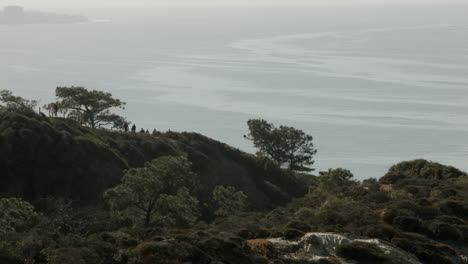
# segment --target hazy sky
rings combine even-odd
[[[154,6],[204,6],[211,5],[215,6],[238,5],[244,6],[265,5],[333,5],[366,4],[431,4],[438,3],[442,4],[449,3],[468,3],[468,0],[0,0],[0,6],[9,5],[21,5],[30,8],[89,8],[98,7],[102,8],[111,7],[139,7],[143,6],[147,7]]]

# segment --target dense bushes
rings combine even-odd
[[[14,198],[2,198],[0,201],[0,233],[5,233],[15,231],[21,232],[29,228],[37,223],[39,216],[35,213],[32,205],[27,202]]]
[[[229,221],[231,229],[242,229],[242,237],[250,239],[265,237],[257,236],[260,225],[270,237],[280,236],[294,239],[302,235],[306,232],[330,232],[349,233],[353,235],[376,238],[389,242],[415,255],[424,263],[436,263],[428,259],[436,259],[442,263],[462,263],[455,248],[461,244],[465,246],[468,229],[465,217],[465,208],[466,194],[463,190],[468,187],[463,175],[458,178],[443,180],[428,178],[419,179],[414,175],[408,173],[409,179],[390,186],[382,185],[376,181],[356,182],[350,177],[336,177],[336,181],[326,178],[325,184],[318,184],[311,187],[309,194],[288,204],[286,208],[278,208],[265,215],[236,221],[237,217]],[[374,256],[372,252],[361,252],[364,262],[380,255]],[[321,177],[327,177],[335,172],[331,170],[321,174]],[[441,171],[452,171],[439,166]],[[343,170],[343,175],[350,175]],[[434,195],[435,192],[444,195]]]
[[[13,196],[22,197],[30,201],[35,201],[48,196],[69,198],[90,204],[101,201],[103,191],[118,184],[125,170],[131,168],[142,167],[144,163],[163,156],[186,156],[193,165],[193,171],[199,175],[201,184],[194,194],[200,202],[203,219],[212,219],[214,204],[210,204],[214,187],[221,185],[231,186],[247,195],[249,204],[255,210],[266,210],[287,202],[292,198],[304,195],[308,188],[302,184],[291,173],[285,172],[274,165],[221,143],[194,133],[162,133],[155,136],[143,134],[122,133],[86,128],[71,120],[57,118],[51,119],[29,112],[9,112],[0,110],[0,195],[7,197]],[[273,191],[266,181],[277,187],[279,191]]]
[[[433,179],[438,180],[447,179],[451,179],[466,176],[466,173],[459,170],[453,167],[449,166],[445,166],[438,163],[431,162],[424,160],[416,160],[410,161],[402,162],[391,167],[387,174],[380,179],[380,182],[384,184],[394,184],[404,179],[412,178]]]
[[[285,207],[279,207],[268,213],[250,213],[228,214],[223,218],[218,218],[210,224],[199,222],[188,229],[181,230],[174,228],[128,228],[118,224],[108,230],[99,223],[103,220],[92,220],[84,215],[95,215],[99,218],[95,213],[76,213],[85,209],[80,207],[73,210],[72,216],[65,218],[66,228],[55,228],[62,225],[61,221],[42,220],[31,230],[22,229],[23,233],[10,230],[9,239],[4,241],[2,247],[10,249],[1,256],[12,262],[33,259],[38,263],[53,263],[64,260],[68,254],[78,263],[183,263],[189,261],[196,263],[267,263],[265,257],[270,260],[279,258],[275,252],[271,252],[266,239],[274,237],[282,237],[295,240],[308,232],[336,232],[385,240],[417,257],[424,263],[462,263],[455,246],[466,245],[468,230],[464,216],[464,194],[465,182],[460,180],[444,181],[444,184],[431,187],[429,192],[418,192],[418,195],[395,195],[395,193],[406,193],[409,185],[395,185],[387,191],[382,191],[379,183],[375,181],[367,181],[361,184],[348,177],[349,185],[340,178],[337,182],[321,185],[312,186],[309,194],[293,201]],[[398,263],[384,254],[380,249],[368,244],[353,243],[341,246],[337,250],[339,256],[365,263]],[[51,217],[57,212],[69,212],[67,201],[48,199],[38,203],[39,207],[46,215],[41,218]],[[222,197],[231,199],[237,196],[234,188],[218,187],[223,193]],[[449,190],[458,196],[450,196],[456,200],[441,198],[446,196],[434,195],[434,190]],[[96,228],[79,226],[76,214],[94,224]],[[428,188],[427,181],[412,181],[411,186],[420,189]],[[385,194],[386,199],[378,200],[371,199],[377,195]],[[244,242],[249,239],[256,239],[254,244]],[[83,228],[91,231],[85,234]],[[51,230],[59,230],[56,234]]]
[[[357,242],[351,242],[353,243],[344,244],[337,247],[336,251],[338,256],[345,258],[345,259],[357,261],[360,263],[369,263],[367,264],[376,263],[394,263],[377,245],[367,243]]]
[[[57,129],[51,120],[33,114],[29,115],[0,111],[0,193],[4,196],[19,196],[34,201],[44,196],[60,196],[80,200],[95,199],[101,195],[103,190],[118,181],[122,174],[122,170],[128,167],[126,162],[94,137],[85,136],[81,128],[68,126],[70,131],[80,135],[76,136],[67,131]]]
[[[234,188],[230,186],[225,187],[223,186],[217,186],[213,191],[213,200],[216,204],[216,208],[215,215],[220,216],[227,216],[235,214],[247,210],[247,197],[242,191],[238,191]]]
[[[361,182],[354,180],[350,171],[338,169],[321,172],[318,177],[302,174],[299,180],[291,173],[281,169],[268,159],[253,156],[194,133],[155,133],[155,135],[122,133],[89,129],[67,120],[45,118],[29,112],[22,114],[0,111],[0,192],[3,197],[25,197],[31,204],[16,198],[0,199],[0,263],[97,263],[102,264],[191,263],[282,263],[270,248],[267,239],[277,237],[295,239],[309,232],[339,232],[354,237],[379,238],[414,255],[423,263],[462,263],[457,247],[466,248],[468,241],[468,177],[457,169],[421,160],[397,164],[379,181],[372,179]],[[379,249],[368,245],[354,243],[338,248],[338,255],[365,263],[393,263]],[[146,225],[132,225],[127,221],[110,217],[125,211],[127,220],[137,218],[134,209],[128,210],[142,201],[153,201],[153,215]],[[105,195],[108,201],[113,200],[109,209],[99,202],[95,202],[107,188],[114,188]],[[146,193],[150,199],[141,199]]]
[[[184,157],[174,157],[166,156],[147,162],[143,168],[136,168],[128,170],[122,179],[122,183],[114,188],[107,190],[104,194],[104,198],[109,205],[114,217],[123,220],[129,220],[135,224],[141,224],[148,226],[154,222],[159,222],[159,224],[170,223],[182,225],[189,225],[193,223],[197,220],[199,215],[198,200],[189,193],[197,186],[198,179],[191,169],[191,163]]]

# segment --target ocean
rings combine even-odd
[[[467,6],[375,6],[338,7],[200,8],[190,9],[178,8],[111,10],[73,10],[67,13],[87,15],[93,21],[89,23],[62,25],[0,25],[0,89],[10,89],[16,94],[32,99],[40,99],[42,105],[54,100],[55,87],[72,85],[108,91],[127,103],[126,109],[119,112],[136,124],[138,128],[197,132],[252,153],[256,152],[251,143],[243,138],[247,131],[246,120],[253,118],[262,118],[274,123],[297,127],[312,135],[317,151],[315,167],[317,171],[340,167],[350,169],[357,179],[382,177],[391,165],[404,160],[424,158],[468,170],[468,25]]]

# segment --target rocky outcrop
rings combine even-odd
[[[366,263],[408,264],[417,264],[426,263],[420,261],[417,257],[387,242],[377,239],[360,239],[341,234],[329,233],[308,233],[299,239],[295,240],[289,240],[282,238],[263,239],[251,240],[248,243],[252,250],[268,259],[282,261],[282,263],[293,263],[300,264],[305,263],[309,264],[318,263],[338,263],[343,264]],[[467,263],[461,255],[456,263]]]

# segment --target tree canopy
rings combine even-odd
[[[94,128],[109,126],[120,128],[125,121],[124,117],[111,113],[110,108],[121,108],[123,109],[126,103],[118,99],[114,98],[112,94],[101,91],[93,90],[90,91],[83,87],[56,87],[56,96],[59,100],[58,105],[63,109],[69,109],[69,116],[74,118]]]
[[[229,216],[239,212],[245,211],[247,207],[247,196],[241,191],[237,191],[234,187],[230,186],[225,187],[223,186],[217,186],[213,191],[213,199],[217,206],[217,210],[215,211],[215,215],[220,216]]]
[[[14,96],[12,92],[8,90],[4,90],[0,91],[0,102],[4,104],[3,107],[10,108],[8,109],[23,110],[28,109],[30,110],[36,107],[38,103],[38,101],[34,100],[28,100],[23,98],[19,96]]]
[[[327,171],[323,171],[319,172],[319,177],[318,177],[320,184],[321,189],[332,190],[357,183],[353,180],[354,176],[351,171],[342,168],[339,168],[335,169],[330,169]]]
[[[247,139],[251,140],[256,148],[260,151],[258,154],[266,156],[272,159],[281,167],[286,167],[292,171],[313,171],[314,169],[309,167],[314,164],[313,157],[317,151],[312,143],[313,137],[300,130],[293,127],[281,126],[278,128],[264,120],[260,119],[253,119],[248,121],[249,134],[244,136]]]
[[[128,170],[122,179],[122,183],[114,188],[110,189],[105,192],[104,197],[110,206],[112,211],[117,218],[129,219],[136,223],[141,223],[147,226],[152,223],[156,215],[167,222],[169,218],[175,223],[183,225],[193,223],[198,214],[196,209],[198,205],[198,200],[190,195],[189,191],[194,188],[196,180],[196,176],[191,169],[191,163],[184,157],[177,157],[165,156],[146,163],[143,168],[137,168]]]

